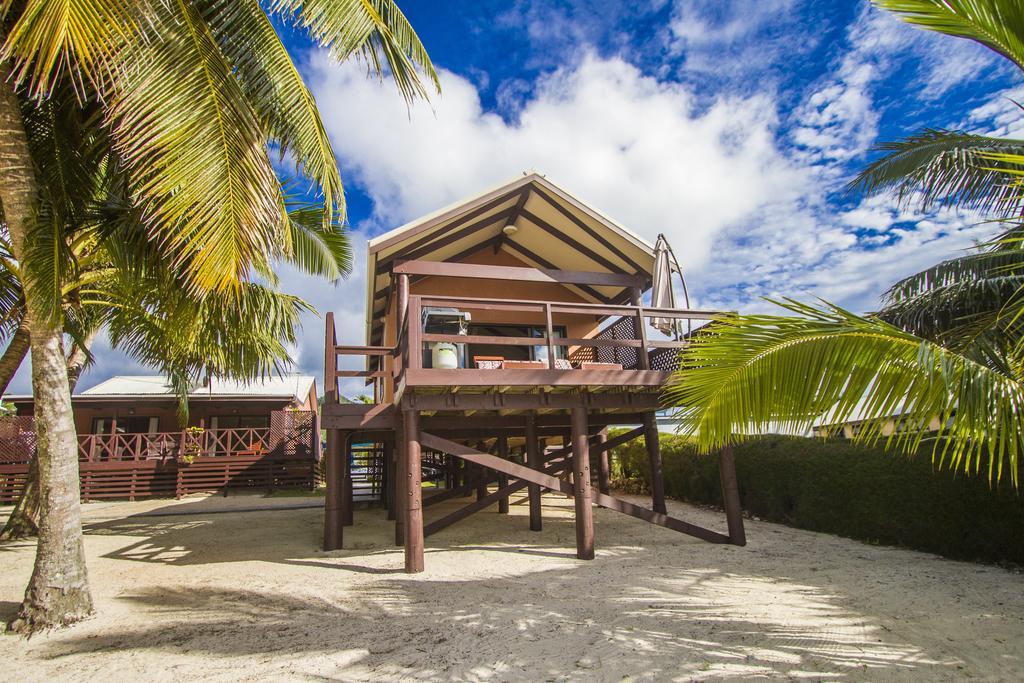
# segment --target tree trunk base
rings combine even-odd
[[[30,517],[18,506],[12,513],[0,534],[0,541],[10,541],[33,537],[38,535],[38,527],[34,520]]]
[[[38,527],[40,508],[38,459],[33,457],[30,463],[23,491],[0,534],[0,541],[9,540],[15,540],[38,535]]]
[[[91,597],[88,587],[63,590],[55,586],[38,592],[27,594],[16,618],[8,624],[7,632],[28,636],[41,631],[70,625],[89,617],[94,611]]]

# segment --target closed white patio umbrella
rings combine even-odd
[[[655,260],[654,264],[651,300],[651,307],[671,309],[677,308],[672,282],[673,264],[682,281],[686,309],[690,306],[685,281],[671,248],[663,234],[659,234],[655,245],[654,254]],[[653,327],[677,340],[682,336],[680,321],[676,319],[654,317],[651,322]]]

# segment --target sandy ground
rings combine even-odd
[[[428,539],[425,574],[402,574],[402,554],[388,543],[394,533],[380,510],[357,510],[356,527],[346,529],[346,551],[320,553],[321,513],[302,498],[264,499],[250,496],[86,505],[87,552],[98,615],[72,628],[31,638],[0,636],[0,651],[7,680],[402,680],[691,680],[762,677],[819,680],[1024,680],[1024,576],[997,568],[957,562],[748,520],[748,547],[715,546],[605,510],[595,510],[598,556],[593,562],[576,561],[570,500],[552,493],[545,498],[545,531],[529,532],[525,505],[514,505],[508,518],[490,509]],[[32,567],[33,543],[0,544],[0,618],[12,617]],[[675,503],[673,513],[718,528],[724,526],[719,514]],[[269,504],[293,509],[242,512],[238,510]]]

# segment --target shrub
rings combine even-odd
[[[746,442],[734,448],[741,504],[750,515],[804,529],[826,532],[877,543],[896,545],[937,553],[951,558],[1024,564],[1024,499],[1009,486],[990,488],[985,478],[935,470],[927,447],[917,457],[909,458],[843,441],[787,437],[767,437]],[[684,437],[662,433],[661,438],[666,495],[698,504],[722,505],[717,456],[700,456]],[[649,486],[649,465],[642,438],[612,450],[612,472],[617,485],[635,490]]]

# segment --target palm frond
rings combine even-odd
[[[200,13],[209,24],[214,37],[239,79],[243,91],[272,139],[278,143],[282,157],[294,156],[297,172],[316,183],[323,194],[323,223],[328,226],[334,221],[337,213],[344,219],[344,194],[335,156],[314,99],[258,0],[207,0],[198,4]]]
[[[988,47],[1024,68],[1024,4],[1017,0],[871,0],[876,6],[900,15],[903,20],[916,26],[948,35],[973,41]]]
[[[155,366],[168,374],[177,373],[193,377],[204,371],[214,375],[248,379],[264,376],[283,369],[290,361],[288,346],[296,342],[299,316],[310,307],[302,300],[255,283],[246,283],[232,290],[205,294],[197,298],[180,288],[173,292],[173,281],[155,277],[145,281],[124,278],[108,293],[113,309],[110,316],[109,329],[112,344],[140,362]]]
[[[996,327],[1004,310],[1024,284],[1024,250],[1001,249],[966,255],[945,261],[895,283],[883,297],[884,306],[878,315],[882,319],[908,332],[962,351],[967,347],[958,345],[960,340],[970,342],[962,333],[970,327]],[[985,323],[979,326],[979,318],[984,318]]]
[[[14,259],[5,225],[0,224],[0,342],[6,342],[14,333],[20,324],[24,314],[24,302],[22,286],[20,280],[18,265]]]
[[[1024,171],[1024,159],[1006,158],[998,161],[990,156],[994,153],[1004,152],[1024,154],[1024,141],[988,137],[957,131],[929,129],[898,141],[879,144],[874,149],[886,153],[868,166],[847,186],[848,192],[872,195],[885,192],[893,195],[901,205],[918,204],[925,212],[936,206],[967,208],[1004,216],[1019,215],[1023,199],[1016,182],[1018,172]]]
[[[99,84],[109,78],[113,60],[120,49],[137,37],[139,30],[139,15],[135,10],[143,3],[138,0],[27,0],[10,29],[0,50],[0,62],[11,62],[16,83],[29,78],[31,95],[38,96],[48,94],[56,81],[65,76],[75,80],[81,95],[83,78],[102,88]],[[11,7],[14,3],[0,3],[0,19],[5,20],[12,14]]]
[[[322,221],[323,210],[317,205],[289,207],[288,215],[289,239],[288,247],[284,254],[285,260],[309,274],[319,276],[332,281],[337,281],[351,272],[352,264],[352,249],[348,233],[343,226],[333,222],[325,227]]]
[[[131,178],[130,195],[141,208],[143,222],[178,266],[187,264],[195,286],[205,289],[223,289],[245,279],[254,263],[268,258],[283,227],[283,198],[266,149],[266,134],[211,32],[191,1],[153,2],[151,37],[135,41],[119,53],[117,86],[109,96],[108,119],[115,148]]]
[[[936,419],[945,429],[935,443],[933,455],[941,465],[976,473],[986,466],[991,481],[998,481],[1006,471],[1016,487],[1019,461],[1024,441],[1024,386],[1017,380],[875,318],[859,316],[832,305],[810,306],[787,300],[780,304],[790,315],[724,316],[682,351],[680,368],[665,389],[665,402],[676,407],[684,430],[695,436],[702,449],[718,447],[745,436],[772,431],[806,433],[816,423],[844,423],[856,418],[865,420],[858,439],[912,454],[932,433],[930,427]],[[904,428],[885,435],[886,422],[897,415]]]
[[[371,71],[379,75],[388,72],[407,101],[428,95],[420,77],[420,70],[428,78],[436,91],[440,91],[439,78],[427,52],[410,23],[393,0],[271,0],[271,10],[308,31],[315,41],[329,48],[332,56],[340,61],[356,55],[364,59]]]

